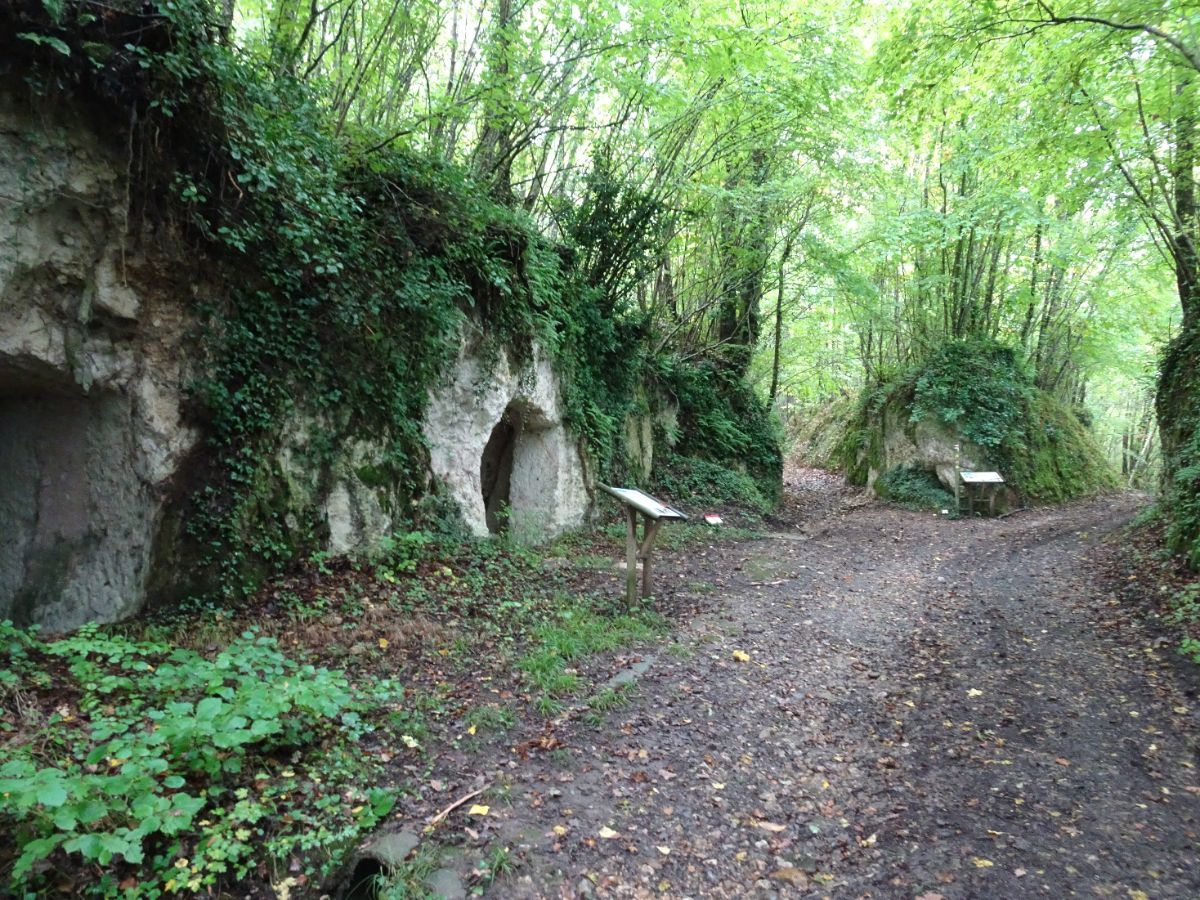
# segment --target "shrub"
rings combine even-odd
[[[989,339],[975,339],[947,343],[931,354],[921,367],[916,377],[910,417],[914,423],[930,415],[956,429],[966,440],[988,449],[996,449],[1013,439],[1034,391],[1032,379],[1014,349]]]
[[[659,385],[676,397],[680,405],[679,429],[672,459],[690,457],[744,473],[752,479],[759,495],[770,507],[778,501],[782,486],[782,433],[777,420],[751,387],[734,374],[708,362],[690,362],[667,356],[658,361],[656,376]],[[710,478],[714,473],[710,467],[705,474]]]
[[[957,504],[954,496],[941,485],[936,473],[916,467],[897,467],[881,475],[875,482],[875,491],[879,497],[913,509],[950,509],[957,515]]]
[[[11,886],[24,891],[45,889],[49,878],[90,866],[101,866],[105,874],[84,873],[78,888],[91,895],[158,896],[163,891],[205,892],[244,878],[261,863],[321,850],[308,872],[328,873],[338,854],[386,815],[394,799],[387,790],[358,788],[373,771],[353,745],[371,729],[368,713],[397,704],[403,693],[394,683],[379,683],[368,692],[354,688],[342,672],[300,664],[284,655],[272,639],[248,632],[210,659],[191,651],[107,634],[89,626],[70,638],[43,643],[3,623],[0,628],[10,661],[54,673],[57,712],[41,727],[20,735],[10,758],[0,768],[0,823],[13,840]]]
[[[667,454],[658,462],[656,483],[666,497],[699,505],[717,506],[730,505],[741,507],[762,515],[769,511],[773,505],[763,494],[757,482],[747,474],[700,458]]]

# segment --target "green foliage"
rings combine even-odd
[[[1033,391],[1031,376],[1025,371],[1015,350],[993,340],[974,339],[947,343],[936,350],[922,363],[916,377],[910,419],[916,423],[928,415],[952,427],[966,440],[990,450],[996,450],[1010,440],[1023,416]]]
[[[1160,392],[1157,399],[1158,417],[1162,439],[1164,467],[1163,494],[1160,506],[1167,524],[1165,541],[1170,550],[1185,557],[1192,568],[1200,568],[1200,371],[1197,367],[1197,350],[1200,346],[1200,328],[1193,324],[1188,328],[1184,328],[1164,353],[1161,365]]]
[[[763,515],[775,505],[763,494],[758,483],[749,475],[732,467],[711,462],[705,459],[667,453],[661,455],[655,465],[655,483],[664,496],[700,506],[734,505]]]
[[[882,418],[885,406],[892,401],[893,392],[910,404],[912,391],[910,380],[898,379],[893,383],[873,384],[863,389],[856,401],[852,414],[844,426],[840,426],[841,434],[837,439],[834,455],[845,472],[848,483],[862,486],[867,484],[870,471],[883,469],[884,461]]]
[[[658,384],[676,398],[680,406],[679,429],[667,468],[675,471],[661,476],[685,490],[692,486],[702,491],[706,502],[744,502],[752,508],[768,508],[778,501],[782,484],[781,430],[771,411],[745,382],[729,371],[707,362],[687,362],[674,357],[664,357],[658,361],[656,376]],[[739,475],[744,472],[758,489],[752,492]],[[721,475],[704,462],[733,471]],[[699,461],[680,462],[680,457],[692,457]],[[734,493],[721,496],[726,489]]]
[[[914,467],[897,467],[882,474],[875,482],[875,492],[879,497],[913,509],[930,509],[937,510],[948,509],[957,514],[957,505],[954,495],[943,487],[934,472]]]
[[[1182,639],[1179,649],[1180,653],[1188,658],[1195,664],[1200,665],[1200,639],[1192,638],[1191,637]]]
[[[1034,394],[1024,409],[1022,418],[1005,448],[1006,479],[1024,495],[1038,502],[1055,503],[1116,487],[1115,474],[1091,432],[1073,410],[1049,394],[1039,391]]]
[[[261,863],[321,850],[309,873],[318,877],[331,871],[340,854],[389,812],[394,798],[386,791],[363,787],[364,762],[354,746],[369,730],[376,710],[398,704],[403,692],[391,682],[377,682],[368,690],[353,687],[342,672],[297,663],[280,652],[273,640],[247,633],[212,658],[160,643],[134,641],[89,627],[70,637],[44,644],[4,623],[0,627],[8,663],[25,668],[33,664],[56,673],[56,690],[68,698],[38,733],[24,735],[0,770],[0,823],[13,838],[12,887],[35,890],[54,874],[43,862],[71,858],[103,867],[105,874],[83,887],[86,895],[113,896],[121,879],[132,875],[138,886],[122,895],[158,897],[164,891],[208,892],[244,877]]]

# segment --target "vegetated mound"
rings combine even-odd
[[[948,343],[936,349],[920,365],[863,391],[854,415],[844,433],[840,450],[848,481],[870,487],[881,497],[924,507],[945,506],[958,468],[1000,471],[1015,499],[1030,503],[1057,503],[1115,486],[1115,477],[1088,427],[1086,414],[1038,387],[1017,351],[994,340],[976,339]]]

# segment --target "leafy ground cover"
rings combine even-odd
[[[1200,664],[1200,584],[1184,556],[1166,550],[1165,532],[1168,526],[1156,508],[1151,507],[1120,534],[1120,540],[1109,541],[1102,550],[1096,552],[1092,561],[1102,574],[1104,587],[1116,598],[1127,615],[1137,617],[1159,632],[1155,642],[1158,647],[1173,648],[1196,664]]]
[[[15,839],[0,847],[0,865],[13,892],[141,897],[219,893],[236,884],[240,893],[302,896],[328,882],[350,850],[399,805],[411,805],[427,787],[433,768],[469,768],[476,755],[576,708],[596,716],[623,703],[623,691],[593,686],[607,670],[604,659],[656,641],[683,608],[667,603],[624,607],[613,562],[624,555],[622,524],[568,537],[538,552],[493,541],[456,541],[419,533],[398,538],[378,556],[356,560],[315,557],[303,571],[269,585],[240,609],[202,608],[52,639],[4,625],[1,631],[0,819]],[[666,531],[668,550],[714,540],[712,528],[693,525]],[[392,895],[403,896],[405,878],[425,877],[419,860],[389,883]],[[500,847],[481,869],[480,882],[507,871]],[[748,530],[726,529],[722,539],[748,538]]]

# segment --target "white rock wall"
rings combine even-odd
[[[909,421],[907,409],[889,406],[883,412],[883,469],[870,469],[868,476],[868,489],[872,488],[877,477],[894,468],[914,465],[936,472],[941,483],[949,490],[954,491],[958,467],[968,470],[987,467],[987,460],[982,448],[961,438],[955,430],[935,419],[927,417],[914,424]]]
[[[202,435],[183,418],[184,389],[194,376],[196,301],[219,299],[224,289],[191,249],[126,218],[126,149],[98,139],[93,123],[67,104],[32,109],[0,90],[0,617],[41,624],[53,631],[124,618],[141,608],[150,589],[169,592],[175,582],[178,527]],[[517,424],[509,491],[510,531],[520,539],[537,540],[582,524],[592,503],[582,449],[563,425],[557,377],[545,358],[517,368],[503,352],[491,365],[477,352],[477,334],[432,396],[426,428],[432,469],[475,533],[487,534],[480,478],[481,455],[493,428],[507,412]],[[398,504],[409,501],[386,481],[387,440],[331,441],[337,425],[300,412],[281,432],[273,466],[284,494],[287,527],[338,554],[375,548],[404,518]]]
[[[468,341],[440,386],[432,392],[424,426],[432,473],[457,505],[468,527],[477,535],[489,534],[481,482],[481,459],[493,430],[508,411],[516,427],[509,501],[511,506],[510,529],[515,538],[538,541],[582,525],[592,504],[580,445],[563,424],[558,380],[549,362],[536,353],[534,360],[523,368],[514,367],[507,353],[488,360],[478,350],[478,341]]]
[[[124,162],[117,148],[105,146],[70,108],[31,110],[0,93],[0,605],[0,618],[41,623],[53,631],[124,617],[140,606],[150,569],[164,486],[198,437],[181,418],[181,386],[185,378],[181,339],[186,326],[183,297],[165,302],[160,259],[146,259],[126,234]]]

